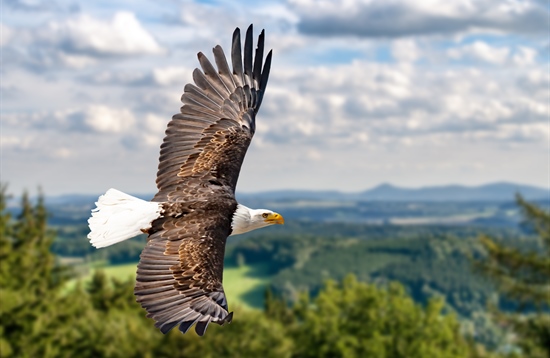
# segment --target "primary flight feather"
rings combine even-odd
[[[231,70],[220,45],[213,48],[213,54],[217,70],[202,52],[197,55],[202,70],[195,69],[193,73],[194,84],[187,84],[181,99],[184,105],[168,124],[161,148],[156,182],[158,190],[152,201],[148,202],[112,189],[99,198],[89,220],[90,232],[88,236],[92,245],[99,248],[123,241],[142,233],[148,234],[148,241],[140,256],[134,292],[138,301],[162,332],[166,333],[176,326],[185,334],[193,324],[198,335],[203,335],[209,323],[213,322],[222,325],[232,321],[222,283],[224,251],[227,237],[271,225],[284,223],[282,216],[267,209],[250,209],[236,202],[235,190],[241,166],[255,131],[255,119],[265,92],[270,69],[272,52],[268,53],[263,64],[264,32],[259,35],[256,49],[253,55],[253,28],[251,24],[245,35],[244,52],[241,48],[241,35],[238,27],[233,34],[231,52]]]

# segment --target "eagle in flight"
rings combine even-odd
[[[126,240],[143,233],[148,234],[148,241],[140,256],[134,293],[138,301],[162,332],[166,333],[176,326],[185,334],[195,323],[196,333],[202,336],[210,322],[222,325],[232,321],[222,283],[224,254],[227,237],[275,224],[284,224],[283,216],[267,209],[251,209],[238,203],[235,198],[235,190],[242,163],[255,131],[255,118],[264,97],[271,64],[272,52],[267,53],[264,64],[264,31],[259,36],[257,46],[253,52],[253,29],[251,24],[246,33],[243,51],[241,47],[241,35],[238,27],[233,34],[231,52],[232,71],[219,44],[213,50],[216,69],[203,53],[197,53],[202,70],[194,69],[193,76],[194,84],[186,84],[181,100],[184,105],[168,124],[161,147],[156,183],[159,190],[150,203],[111,188],[99,198],[88,221],[90,229],[88,237],[94,247],[101,248]]]

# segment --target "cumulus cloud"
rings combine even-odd
[[[411,39],[399,39],[392,42],[392,56],[399,62],[413,62],[417,60],[420,56],[420,51],[415,41]]]
[[[547,7],[532,1],[507,1],[495,0],[459,1],[432,0],[426,1],[400,0],[383,1],[361,0],[332,1],[300,0],[289,0],[290,5],[300,14],[301,20],[298,28],[306,34],[326,36],[351,35],[369,37],[405,37],[419,35],[446,35],[477,31],[513,32],[527,34],[541,34],[545,32],[549,12]]]
[[[494,64],[502,64],[507,61],[510,53],[510,49],[506,47],[494,47],[482,41],[476,41],[473,43],[450,49],[447,52],[449,57],[453,59],[471,59]],[[519,60],[524,59],[524,55],[520,55]]]
[[[88,54],[94,56],[107,56],[153,54],[162,53],[162,48],[148,31],[144,29],[133,13],[127,12],[117,12],[110,21],[99,20],[85,14],[80,15],[63,22],[51,22],[46,31],[50,32],[45,37],[46,41],[52,41],[61,45],[68,53]]]
[[[0,47],[2,47],[9,43],[9,42],[13,36],[13,32],[12,29],[4,24],[0,24]]]
[[[134,14],[130,12],[121,11],[115,13],[110,20],[99,19],[86,14],[75,14],[64,19],[51,21],[46,24],[32,28],[21,28],[13,38],[17,40],[13,47],[8,49],[11,57],[22,61],[32,67],[42,68],[63,65],[76,68],[82,68],[96,63],[98,59],[104,58],[162,54],[166,51],[156,40],[141,24]]]
[[[4,4],[11,8],[15,10],[32,12],[53,10],[58,8],[58,4],[54,1],[27,0],[5,0]]]
[[[531,97],[538,103],[547,102],[548,98],[548,89],[550,85],[550,79],[547,70],[542,68],[532,68],[518,75],[517,79],[515,84],[520,88],[527,93],[531,93]]]
[[[1,135],[0,138],[0,147],[5,149],[6,148],[25,148],[29,146],[29,141],[19,136],[11,135]]]
[[[515,65],[522,66],[527,66],[532,65],[534,64],[536,60],[537,52],[535,49],[525,46],[520,46],[517,50],[515,54],[513,55],[512,60]]]
[[[532,92],[516,85],[517,81],[527,81],[532,85],[545,83],[543,72],[534,71],[527,79],[522,72],[506,71],[484,72],[465,67],[449,70],[443,73],[423,67],[412,67],[408,64],[398,65],[379,64],[362,61],[357,61],[349,65],[294,72],[285,76],[285,83],[298,83],[302,85],[295,89],[282,83],[273,84],[260,115],[260,121],[267,115],[266,125],[259,124],[258,136],[262,137],[263,144],[274,143],[310,143],[334,148],[346,144],[361,145],[365,143],[392,147],[397,144],[416,145],[435,144],[443,147],[453,142],[492,140],[506,144],[529,141],[540,142],[545,139],[536,129],[544,125],[550,109],[547,103],[534,98]]]
[[[170,116],[164,116],[149,112],[144,114],[131,130],[127,130],[122,137],[121,143],[127,150],[147,149],[149,154],[153,156],[155,155],[164,138],[167,125],[170,120]]]
[[[83,119],[83,123],[89,128],[100,133],[119,133],[131,128],[135,121],[134,117],[128,109],[115,109],[100,105],[94,105],[87,108],[85,111],[81,112]]]
[[[192,81],[192,74],[193,68],[180,66],[168,66],[164,67],[158,67],[146,70],[135,70],[131,71],[119,70],[107,70],[79,77],[85,83],[100,85],[135,86],[146,86],[165,87],[179,85],[183,88],[183,84]]]
[[[131,128],[135,123],[135,117],[129,109],[123,108],[114,108],[99,104],[95,104],[78,109],[62,109],[51,111],[40,111],[28,113],[8,114],[3,117],[5,127],[14,128],[36,130],[47,130],[77,132],[90,133],[122,133]]]

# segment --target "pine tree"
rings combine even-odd
[[[7,283],[9,275],[9,265],[8,258],[12,250],[12,244],[10,239],[8,239],[12,234],[12,228],[10,224],[11,217],[10,213],[6,211],[8,197],[6,196],[7,185],[0,185],[0,302],[4,302],[8,298]],[[6,327],[3,323],[4,310],[0,304],[0,352],[3,355],[8,356],[12,355],[13,351],[12,345],[6,336]]]
[[[11,355],[21,357],[29,356],[28,348],[37,346],[48,347],[46,343],[51,332],[47,326],[49,312],[54,312],[59,290],[64,282],[63,273],[50,250],[54,237],[53,233],[47,229],[47,214],[41,193],[36,204],[32,204],[27,193],[23,195],[21,203],[21,212],[13,221],[6,207],[7,198],[6,186],[2,186],[0,193],[0,274],[1,299],[0,312],[0,332],[2,336],[1,345],[3,357]],[[47,349],[36,353],[47,354]]]
[[[521,311],[526,308],[534,309],[534,313],[521,314],[521,312],[510,314],[499,312],[494,312],[497,319],[506,325],[511,326],[517,336],[516,342],[526,356],[536,358],[550,358],[550,315],[547,311],[550,307],[550,213],[535,205],[527,202],[521,196],[517,196],[517,202],[522,212],[524,219],[522,226],[536,235],[539,240],[540,250],[526,252],[526,251],[500,243],[494,239],[487,236],[481,236],[480,241],[487,253],[487,257],[475,263],[478,270],[491,279],[505,296],[517,302]]]

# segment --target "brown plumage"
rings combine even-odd
[[[196,69],[193,73],[194,84],[187,84],[182,95],[183,108],[169,122],[161,148],[157,179],[158,192],[152,201],[161,203],[161,216],[153,221],[148,231],[149,240],[141,255],[138,266],[135,293],[137,300],[156,322],[156,326],[164,333],[176,326],[184,333],[195,323],[198,335],[203,335],[210,321],[221,325],[232,321],[222,284],[225,243],[232,230],[232,219],[238,205],[234,194],[241,166],[255,130],[255,117],[260,107],[266,87],[271,63],[271,50],[267,56],[263,68],[264,32],[260,34],[256,51],[253,57],[252,24],[246,32],[243,57],[241,53],[241,39],[238,27],[234,32],[231,53],[233,70],[231,71],[221,47],[217,45],[213,50],[217,70],[201,52],[198,57],[202,70]]]

